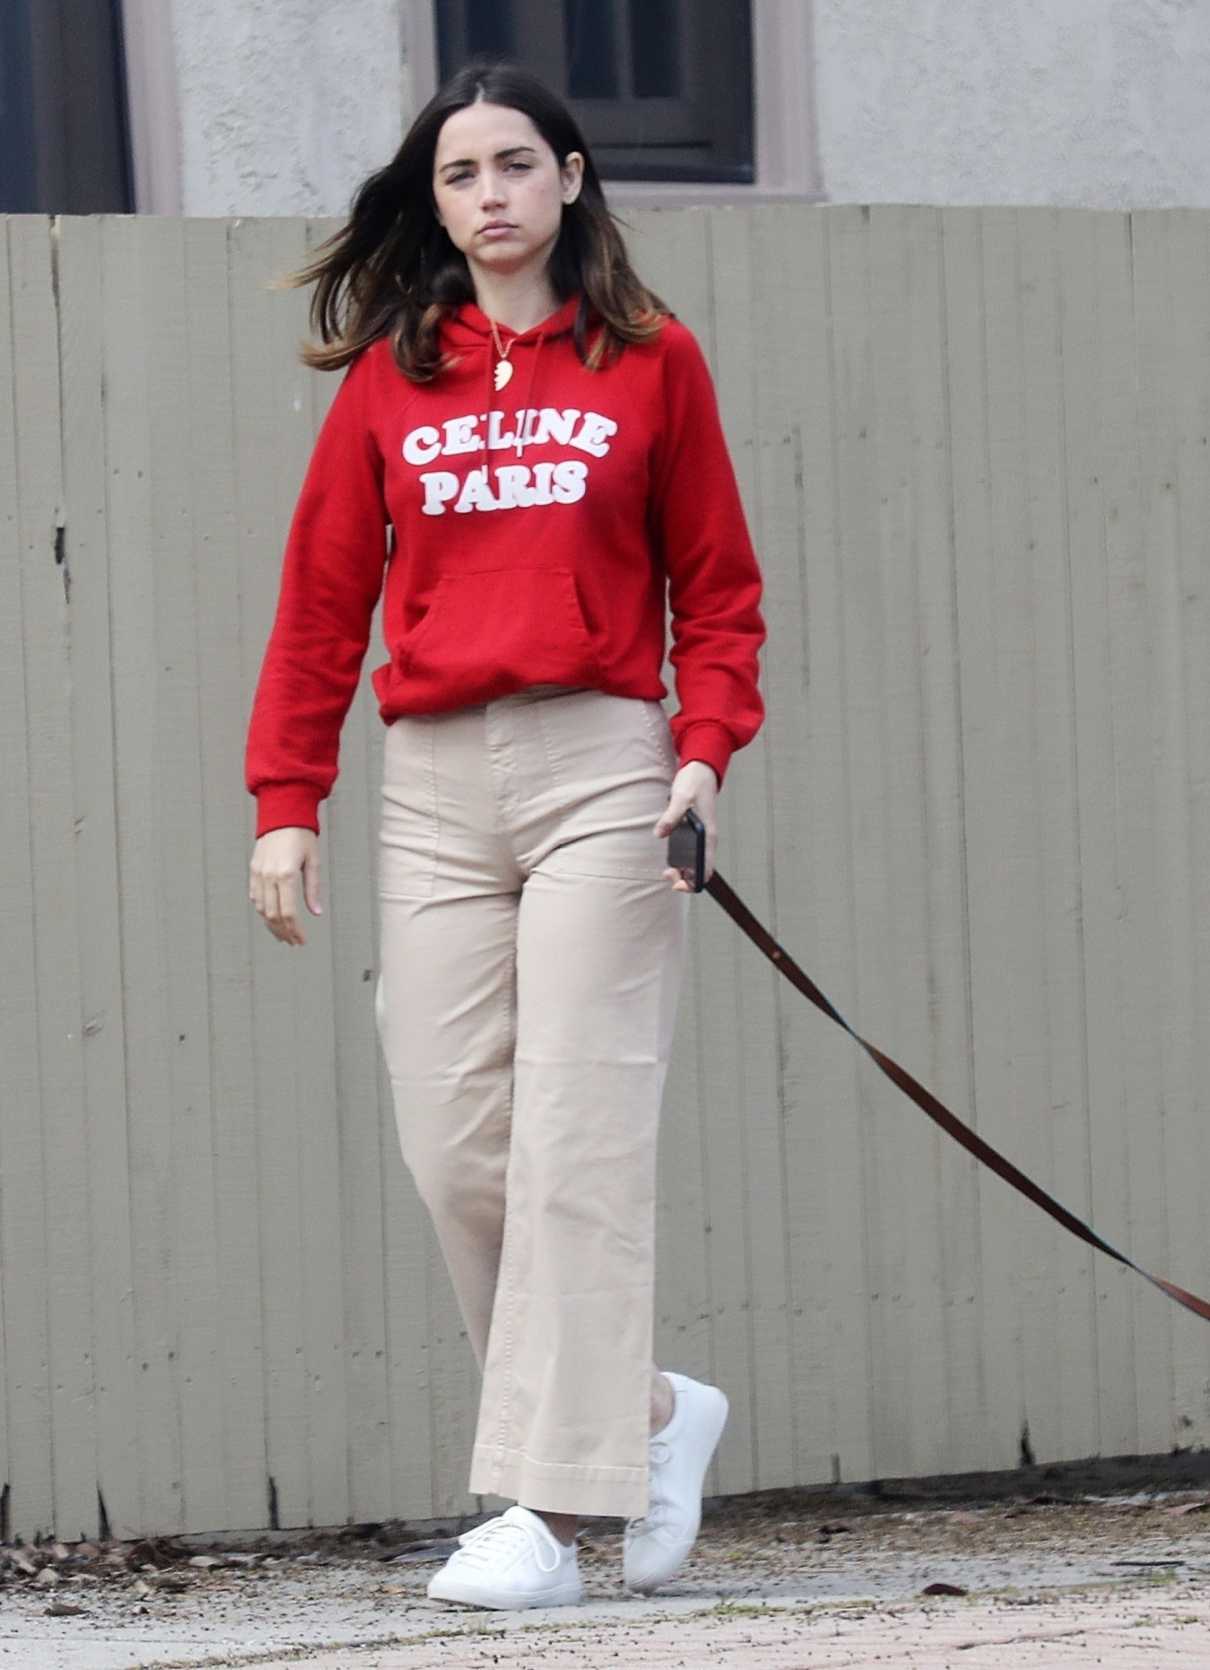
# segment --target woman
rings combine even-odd
[[[760,728],[761,586],[704,358],[693,336],[633,273],[583,138],[563,105],[525,71],[477,61],[454,76],[418,116],[394,160],[359,188],[348,223],[291,283],[318,281],[310,314],[326,345],[304,348],[306,364],[347,370],[319,433],[287,539],[278,605],[249,724],[246,783],[258,807],[249,897],[277,939],[298,946],[297,876],[310,912],[319,914],[318,806],[336,780],[339,731],[355,690],[380,589],[388,661],[372,675],[386,729],[379,852],[381,946],[376,1011],[403,1157],[433,1220],[483,1380],[468,1489],[512,1497],[516,1505],[470,1531],[427,1589],[431,1597],[504,1608],[580,1600],[575,1538],[579,1514],[625,1517],[624,1581],[650,1591],[681,1565],[699,1530],[702,1479],[728,1413],[721,1390],[652,1366],[654,1194],[657,1125],[682,973],[689,881],[666,863],[664,842],[692,806],[707,826],[707,869],[714,867],[716,797],[732,754]],[[679,712],[669,721],[660,702],[668,597]]]

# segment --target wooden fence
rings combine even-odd
[[[267,290],[335,221],[10,216],[0,228],[0,1397],[0,1534],[133,1534],[446,1516],[480,1506],[463,1488],[478,1384],[434,1239],[399,1155],[373,1020],[376,927],[373,876],[382,728],[365,678],[347,725],[323,842],[328,909],[299,953],[274,943],[246,902],[253,808],[241,785],[245,721],[274,604],[283,538],[317,424],[337,382],[298,365],[307,293]],[[852,1020],[1110,1240],[1189,1287],[1210,1289],[1210,1023],[1210,217],[1204,212],[777,205],[632,213],[635,259],[706,346],[767,582],[766,728],[734,764],[723,799],[719,867]],[[1202,1446],[1210,1435],[1210,1331],[975,1168],[702,899],[692,905],[692,952],[661,1136],[657,1358],[726,1385],[734,1414],[706,1488],[714,1493]]]

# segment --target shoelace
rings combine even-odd
[[[530,1526],[500,1517],[485,1522],[471,1531],[460,1545],[460,1564],[476,1567],[489,1566],[502,1550],[508,1547],[516,1548],[518,1536],[528,1542],[533,1548],[539,1569],[545,1574],[553,1573],[559,1565],[559,1557],[543,1536]],[[543,1553],[554,1556],[549,1565],[543,1561]]]
[[[646,1516],[627,1521],[625,1531],[631,1535],[640,1534],[660,1524],[664,1504],[658,1498],[651,1504]],[[649,1439],[649,1456],[651,1468],[655,1469],[668,1461],[672,1454],[671,1444],[657,1436]]]

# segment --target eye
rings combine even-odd
[[[470,177],[470,171],[465,169],[456,173],[446,176],[446,184],[456,184],[465,179]]]
[[[526,172],[530,171],[531,165],[524,162],[516,161],[508,165],[510,170],[518,170],[522,172]]]

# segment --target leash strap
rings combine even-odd
[[[939,1126],[977,1158],[1074,1235],[1139,1274],[1178,1303],[1203,1319],[1210,1320],[1210,1303],[1164,1278],[1152,1274],[1116,1249],[1053,1198],[965,1124],[899,1064],[862,1038],[750,911],[716,870],[704,888],[778,969],[808,999],[853,1037],[885,1074]]]

